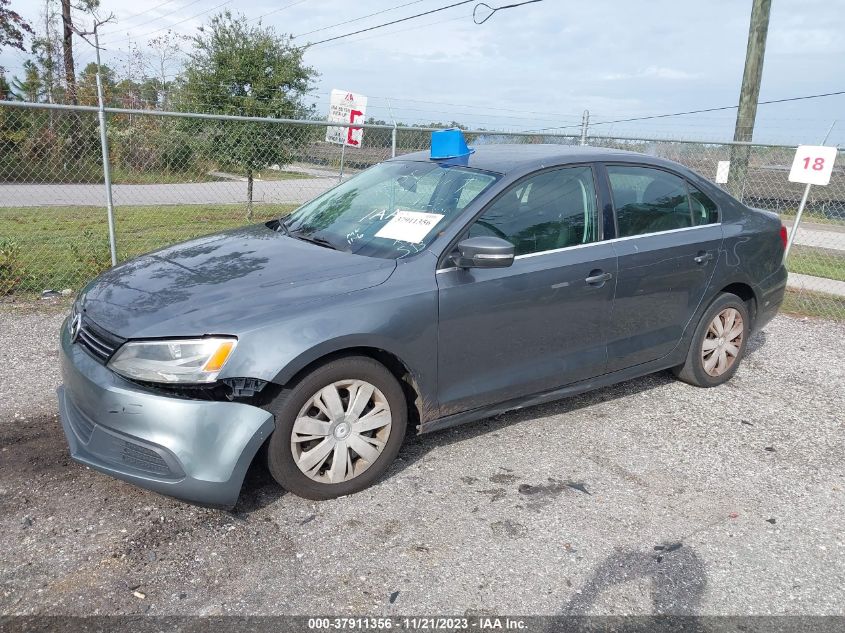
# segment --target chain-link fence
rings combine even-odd
[[[391,156],[429,148],[430,129],[366,125],[361,147],[354,148],[325,143],[327,123],[315,121],[286,121],[153,111],[106,109],[117,257],[120,261],[172,243],[285,214],[345,178]],[[96,108],[0,103],[0,294],[77,288],[111,264],[104,176]],[[778,212],[790,230],[804,187],[787,180],[795,147],[615,137],[466,131],[469,144],[526,143],[586,144],[631,150],[674,160],[713,180],[719,161],[732,160],[732,180],[726,186],[747,204]],[[845,319],[845,169],[838,167],[829,186],[813,188],[789,258],[790,286],[787,308]]]

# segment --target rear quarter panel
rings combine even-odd
[[[732,283],[747,283],[754,291],[756,302],[755,329],[759,329],[773,317],[782,302],[787,280],[787,272],[783,262],[783,246],[780,235],[781,222],[777,215],[771,212],[749,208],[720,191],[718,202],[722,211],[723,231],[723,251],[710,291],[714,295]]]

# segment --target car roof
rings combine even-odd
[[[587,146],[573,146],[553,144],[492,144],[474,146],[475,152],[469,156],[468,167],[506,174],[517,171],[522,172],[547,166],[588,161],[605,161],[632,160],[660,165],[668,162],[648,155],[628,151]],[[392,160],[430,161],[428,150],[399,156]]]

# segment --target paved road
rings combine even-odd
[[[752,341],[752,352],[731,384],[708,390],[689,387],[662,373],[564,401],[512,413],[450,431],[408,440],[388,477],[366,492],[327,502],[310,502],[282,492],[258,469],[251,474],[234,513],[186,505],[121,483],[71,462],[57,423],[54,390],[58,382],[56,332],[67,305],[52,313],[0,305],[0,586],[0,613],[101,614],[383,614],[560,613],[845,614],[845,427],[841,416],[845,405],[845,324],[780,316]]]
[[[224,181],[196,183],[136,185],[113,185],[113,198],[115,206],[193,204],[220,204],[245,202],[247,193],[246,182]],[[38,184],[14,185],[0,185],[0,207],[85,206],[104,206],[104,185],[44,185]],[[303,178],[277,181],[254,181],[254,198],[255,202],[280,203],[304,203],[336,184],[336,180],[325,178]]]
[[[799,226],[795,240],[795,244],[845,251],[845,232],[844,227],[835,226],[827,228],[822,225],[815,225],[810,224]]]
[[[788,279],[788,287],[802,290],[806,290],[844,297],[845,297],[845,282],[837,280],[818,277],[790,272]]]

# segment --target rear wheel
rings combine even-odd
[[[276,420],[276,428],[268,445],[268,468],[278,483],[295,494],[310,499],[328,499],[357,492],[371,485],[385,472],[398,453],[407,426],[407,408],[402,388],[390,372],[380,363],[365,357],[349,357],[330,362],[307,375],[290,390],[284,390],[272,407]]]
[[[723,293],[717,297],[703,316],[694,334],[685,363],[674,370],[676,376],[687,383],[702,387],[713,387],[724,383],[734,375],[745,352],[750,329],[750,319],[746,304],[738,296],[728,293]]]

